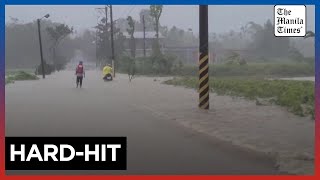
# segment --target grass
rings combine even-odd
[[[306,63],[251,63],[242,66],[238,65],[230,65],[224,64],[210,65],[209,70],[210,76],[219,77],[242,76],[268,77],[289,77],[314,76],[315,72],[314,64]],[[186,66],[177,72],[174,72],[175,75],[188,76],[194,76],[198,75],[198,66]]]
[[[20,68],[22,69],[6,69],[6,70],[5,74],[8,75],[12,75],[17,74],[17,73],[22,71],[30,74],[34,74],[34,69],[26,69]]]
[[[211,88],[210,90],[220,95],[228,95],[233,96],[244,97],[251,100],[256,100],[258,106],[259,104],[259,98],[267,99],[272,103],[282,106],[287,107],[289,111],[297,115],[302,116],[307,116],[311,115],[314,119],[314,102],[315,98],[314,93],[314,82],[308,81],[298,81],[272,80],[246,79],[236,78],[238,79],[230,78],[216,78],[208,80]],[[175,78],[164,82],[165,84],[188,87],[191,88],[198,88],[198,79],[194,77],[185,77],[183,78]]]
[[[247,65],[229,64],[215,64],[209,66],[209,72],[210,76],[219,77],[235,77],[239,76],[272,78],[277,77],[298,77],[315,76],[315,68],[314,63],[292,62],[284,62],[280,63],[274,62],[272,63],[248,63]],[[179,76],[198,76],[198,65],[186,65],[179,68],[173,68],[168,72],[163,72],[150,68],[148,68],[149,66],[142,68],[142,64],[136,63],[136,74],[143,75],[155,75],[170,76],[174,75]],[[125,73],[128,72],[125,70],[121,70]]]
[[[28,73],[24,71],[17,71],[13,72],[11,71],[10,73],[6,73],[6,75],[5,84],[14,83],[15,81],[32,80],[38,80],[39,78],[35,75]]]
[[[15,83],[13,82],[15,81],[9,78],[6,78],[5,80],[5,84]]]

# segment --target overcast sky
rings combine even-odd
[[[89,6],[85,5],[81,6],[61,6],[52,5],[48,6],[6,6],[6,22],[10,21],[10,17],[18,18],[22,22],[26,23],[34,20],[48,13],[52,16],[49,17],[52,21],[65,23],[74,27],[78,31],[80,32],[87,28],[90,28],[96,25],[98,15],[101,16],[95,8],[104,6]],[[241,26],[250,21],[253,21],[262,25],[268,19],[273,20],[273,6],[227,6],[218,6],[209,6],[209,31],[219,33],[231,30],[239,30]],[[198,13],[198,5],[192,5],[183,6],[177,5],[165,5],[160,19],[160,23],[169,27],[176,26],[185,29],[191,28],[194,32],[198,32],[198,20],[199,22]],[[149,5],[114,5],[113,8],[114,16],[114,20],[121,17],[126,17],[130,14],[134,19],[139,20],[139,13],[141,9],[148,9]],[[307,6],[307,30],[314,30],[315,12],[314,6]]]

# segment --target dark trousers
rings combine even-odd
[[[82,87],[82,83],[83,77],[81,76],[77,76],[77,81],[76,79],[77,88],[80,83],[80,87]]]

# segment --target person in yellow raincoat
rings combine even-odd
[[[112,68],[110,64],[107,64],[103,69],[103,79],[106,80],[112,80],[113,79],[112,74]]]

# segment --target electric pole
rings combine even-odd
[[[37,19],[38,29],[39,42],[40,48],[41,63],[42,72],[43,80],[45,77],[45,70],[44,65],[43,54],[42,45],[41,34],[40,19]]]
[[[108,19],[108,8],[109,7],[105,6],[105,47],[107,48],[108,46],[108,23],[107,25]],[[107,61],[109,49],[107,49],[105,49],[105,54],[106,54],[105,58],[106,56],[106,61],[103,63],[106,63]],[[104,66],[106,64],[102,65]]]
[[[112,60],[112,65],[113,67],[112,66],[113,72],[113,77],[115,77],[115,61],[114,46],[114,39],[113,32],[114,34],[113,29],[113,18],[112,5],[108,6],[110,7],[110,13],[111,29],[111,43],[112,57],[111,56]]]
[[[96,28],[95,37],[95,51],[96,63],[96,67],[97,69],[99,65],[98,54],[98,31]]]
[[[199,108],[202,109],[209,109],[209,66],[208,45],[208,5],[200,5],[199,8],[199,31],[200,37],[199,58]]]
[[[144,15],[142,16],[143,20],[142,18],[143,22],[143,43],[144,49],[143,54],[144,52],[144,57],[146,57],[146,50],[145,37],[145,28],[146,30],[145,25],[145,20]]]
[[[47,14],[46,15],[39,19],[37,19],[38,30],[39,42],[40,49],[41,63],[42,70],[43,80],[45,77],[45,70],[43,56],[42,43],[41,34],[41,30],[40,23],[41,19],[45,18],[49,18],[50,16],[51,15]]]

